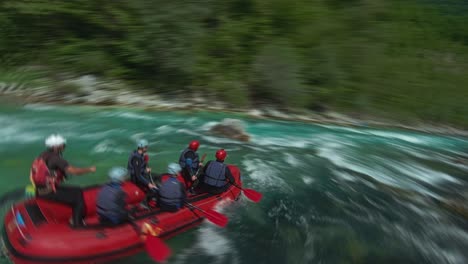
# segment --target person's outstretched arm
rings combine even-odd
[[[70,165],[66,167],[65,171],[67,174],[76,175],[80,175],[88,173],[92,173],[96,171],[96,167],[94,166],[86,168],[81,168],[75,167],[71,165]]]

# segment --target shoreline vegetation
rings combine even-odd
[[[468,74],[468,2],[452,0],[316,0],[228,0],[224,1],[206,0],[185,2],[156,0],[104,1],[81,0],[75,1],[4,0],[0,5],[0,94],[15,95],[27,101],[103,105],[138,105],[143,108],[180,110],[195,109],[242,112],[252,117],[369,127],[394,127],[441,134],[468,135]]]
[[[314,124],[333,125],[362,128],[378,128],[397,129],[443,135],[468,137],[468,130],[444,124],[437,124],[429,125],[422,121],[407,123],[384,119],[368,115],[355,117],[341,113],[331,111],[317,112],[300,110],[296,111],[292,110],[278,109],[273,106],[262,105],[257,108],[234,108],[221,101],[214,101],[206,99],[200,96],[196,96],[189,99],[174,95],[172,99],[143,90],[127,89],[118,82],[108,82],[98,81],[95,76],[88,75],[77,78],[68,77],[59,84],[30,88],[15,84],[8,85],[0,82],[0,97],[10,98],[21,104],[35,103],[44,104],[73,105],[84,105],[106,107],[129,107],[151,111],[191,111],[195,112],[204,111],[232,113],[245,115],[250,118],[286,121],[295,121]]]

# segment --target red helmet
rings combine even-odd
[[[218,160],[224,161],[227,155],[227,152],[223,149],[219,149],[216,153],[215,158],[216,156],[217,161]]]
[[[194,150],[192,151],[197,151],[197,149],[198,149],[200,145],[199,141],[195,140],[194,140],[190,142],[189,145],[189,149]]]

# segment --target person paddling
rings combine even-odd
[[[96,204],[97,208],[97,212],[100,218],[100,223],[108,223],[112,225],[116,225],[124,222],[128,220],[128,213],[126,209],[126,194],[122,187],[122,185],[125,180],[127,176],[127,170],[121,167],[114,167],[109,171],[108,175],[111,181],[103,187],[98,194]]]
[[[194,140],[189,143],[187,148],[181,152],[179,159],[179,164],[182,169],[182,174],[184,178],[185,182],[187,186],[191,185],[191,182],[195,181],[197,178],[195,174],[203,164],[200,160],[197,151],[200,145],[199,141]]]
[[[66,204],[72,206],[72,217],[70,222],[73,227],[83,226],[83,221],[85,206],[81,188],[70,186],[62,186],[61,184],[68,175],[79,175],[88,173],[92,173],[96,171],[96,167],[80,168],[72,166],[64,159],[62,155],[65,149],[66,143],[66,139],[58,134],[51,134],[45,141],[47,150],[41,153],[33,162],[30,173],[30,178],[36,189],[37,196],[44,199]]]
[[[181,169],[180,165],[176,163],[172,163],[168,165],[168,175],[162,176],[161,180],[161,184],[159,188],[159,205],[162,211],[176,212],[183,207],[186,197],[185,187],[182,180],[180,175]]]
[[[218,194],[223,192],[227,190],[229,186],[229,183],[234,183],[235,180],[230,171],[224,163],[227,156],[227,152],[223,149],[220,149],[215,153],[216,161],[209,161],[203,169],[201,176],[200,183],[199,187],[202,192],[206,192],[214,194]]]
[[[147,166],[149,157],[148,159],[147,153],[149,145],[148,141],[142,138],[137,144],[137,149],[132,152],[129,157],[127,167],[130,174],[131,181],[140,187],[144,189],[149,189],[151,192],[157,188],[155,184],[151,181],[150,177],[151,169]]]

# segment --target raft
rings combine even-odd
[[[133,255],[144,250],[144,243],[137,229],[149,224],[161,239],[167,239],[195,227],[203,222],[204,218],[203,213],[197,209],[186,206],[175,213],[161,212],[158,207],[149,208],[140,204],[146,197],[145,192],[131,182],[124,182],[123,187],[127,195],[128,208],[132,208],[134,219],[133,224],[127,223],[116,226],[103,225],[99,222],[96,210],[96,197],[102,185],[89,187],[83,190],[86,207],[86,226],[77,228],[70,228],[71,208],[62,204],[38,198],[27,200],[13,205],[5,217],[2,235],[2,246],[4,251],[13,262],[19,264],[62,263],[77,264],[106,262]],[[225,192],[217,195],[205,193],[188,196],[188,202],[204,210],[212,209],[220,202],[224,200],[238,200],[240,193],[240,189],[232,185]],[[236,166],[228,165],[231,172],[238,186],[242,186],[240,172]]]

